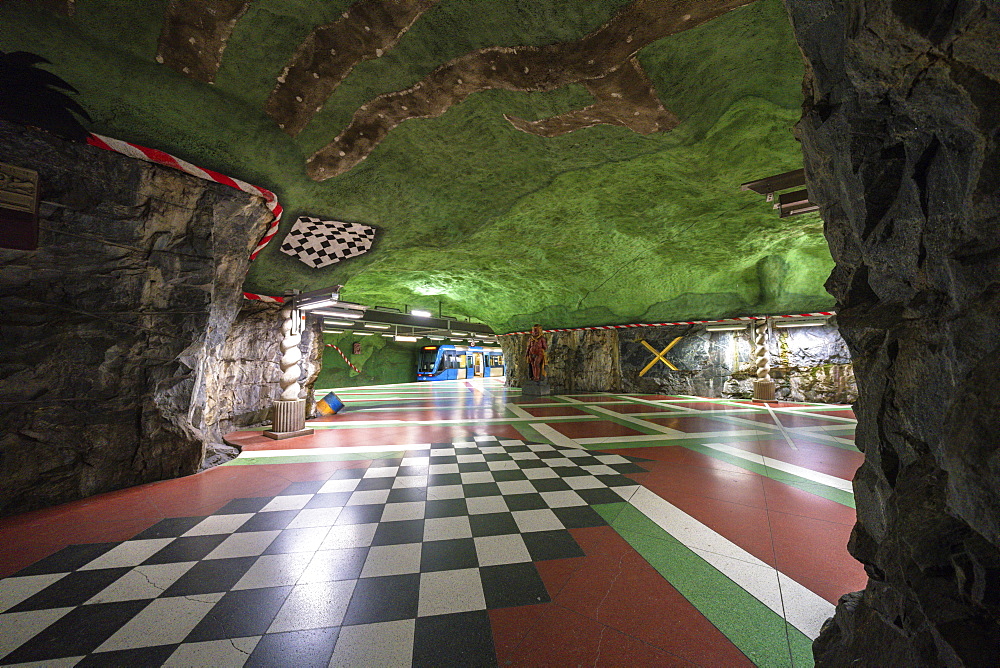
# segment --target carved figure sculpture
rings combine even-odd
[[[528,375],[530,380],[535,381],[540,381],[544,379],[546,375],[547,354],[546,356],[547,342],[544,333],[540,324],[534,324],[530,334],[527,345],[526,358],[528,366]]]

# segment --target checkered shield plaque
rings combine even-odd
[[[308,216],[300,216],[295,222],[280,247],[281,251],[298,259],[315,270],[367,252],[370,248],[375,236],[375,228],[361,224],[325,220]]]

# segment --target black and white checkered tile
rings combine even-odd
[[[336,221],[325,221],[314,217],[300,216],[295,222],[280,247],[281,251],[296,258],[313,268],[318,269],[367,252],[370,248],[375,236],[375,228],[357,223],[348,223]]]
[[[48,666],[167,666],[450,665],[495,660],[487,610],[550,601],[534,562],[584,555],[568,529],[606,524],[590,505],[626,501],[638,486],[623,474],[643,472],[636,459],[557,446],[483,437],[474,441],[435,444],[406,452],[402,459],[373,460],[367,468],[340,469],[325,481],[293,483],[275,497],[235,499],[211,516],[164,519],[126,542],[70,546],[0,582],[0,661],[5,665],[35,662]]]

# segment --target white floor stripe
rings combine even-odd
[[[705,447],[753,462],[828,486],[848,492],[853,494],[853,487],[851,481],[840,478],[750,452],[728,445],[717,443],[704,443]]]
[[[578,448],[582,447],[577,441],[559,432],[552,427],[544,423],[530,423],[530,426],[555,445]]]
[[[649,400],[636,397],[629,397],[626,395],[611,395],[622,398],[627,398],[630,402],[644,404],[674,411],[690,413],[698,413],[703,412],[698,409],[687,407],[674,405],[671,400]]]
[[[610,409],[604,408],[600,406],[590,406],[589,408],[593,411],[599,412],[636,425],[651,429],[664,434],[675,435],[683,433],[678,430],[630,416],[626,415],[620,414]]]
[[[771,407],[769,405],[765,404],[770,417],[780,431],[784,439],[790,448],[797,451],[798,449],[793,440],[784,426],[775,414]]]
[[[835,606],[800,584],[775,569],[644,487],[640,487],[631,498],[630,503],[669,534],[700,556],[811,639],[817,637],[822,621],[833,614]]]
[[[693,433],[677,432],[673,434],[648,434],[629,436],[590,437],[576,439],[578,443],[589,445],[601,443],[622,443],[652,441],[666,441],[686,439],[707,439],[733,437],[755,437],[769,434],[758,430],[733,430],[729,431],[699,432]]]
[[[518,417],[527,418],[533,418],[533,416],[525,410],[516,404],[510,403],[505,403],[504,406]]]

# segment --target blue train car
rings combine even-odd
[[[453,380],[479,377],[494,377],[506,375],[502,349],[493,347],[449,345],[425,346],[419,350],[417,369],[417,381],[428,381]]]

